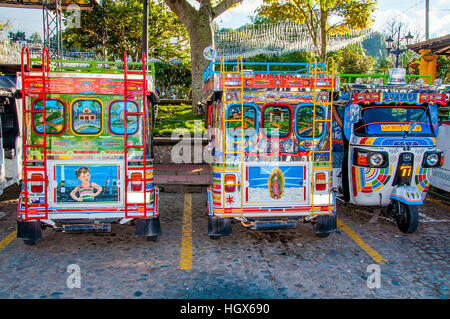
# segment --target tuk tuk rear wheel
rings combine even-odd
[[[31,246],[36,244],[36,241],[35,240],[25,239],[23,240],[25,245],[27,245]]]
[[[400,202],[398,205],[398,210],[396,218],[398,228],[404,233],[409,234],[414,233],[418,227],[418,207],[415,205],[407,205]]]

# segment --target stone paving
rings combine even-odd
[[[57,233],[50,229],[43,230],[43,240],[30,247],[17,238],[0,250],[0,298],[370,298],[449,298],[449,262],[449,211],[428,201],[421,209],[421,222],[417,232],[410,235],[400,233],[393,221],[382,215],[374,215],[374,211],[350,205],[339,205],[339,218],[385,259],[389,263],[381,266],[381,288],[369,289],[366,283],[368,275],[367,266],[375,263],[367,253],[341,229],[325,238],[315,237],[311,225],[301,224],[291,230],[257,232],[247,230],[238,223],[233,223],[233,236],[211,241],[207,235],[206,195],[202,193],[192,193],[192,231],[193,253],[191,270],[180,270],[180,260],[184,197],[184,193],[161,193],[161,224],[163,233],[157,242],[149,242],[142,238],[134,238],[134,226],[113,224],[111,234],[71,234]],[[0,200],[0,210],[7,214],[0,221],[0,241],[13,231],[16,224],[16,193],[9,191]],[[81,287],[69,289],[66,282],[69,274],[66,270],[69,264],[78,264],[81,271]]]

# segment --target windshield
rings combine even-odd
[[[361,120],[355,124],[355,134],[359,136],[401,136],[410,130],[409,136],[432,136],[433,134],[429,113],[426,106],[369,106],[362,107]]]

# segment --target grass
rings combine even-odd
[[[183,104],[175,105],[170,104],[166,105],[158,105],[158,117],[156,118],[154,130],[154,136],[166,136],[170,137],[175,129],[179,128],[183,128],[188,130],[192,135],[194,132],[194,121],[196,120],[200,121],[201,128],[202,132],[205,132],[203,117],[192,113],[192,106],[187,104]]]

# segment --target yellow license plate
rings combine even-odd
[[[407,177],[411,176],[412,170],[412,166],[410,165],[403,165],[400,167],[401,177]]]

